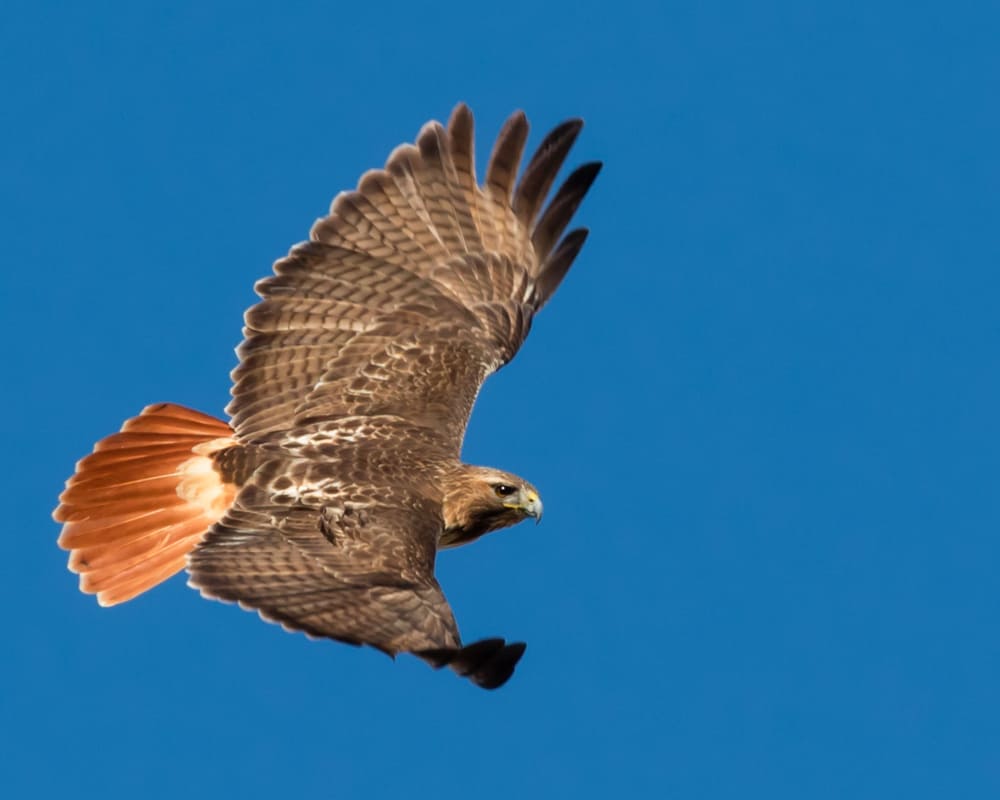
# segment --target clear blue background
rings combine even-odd
[[[9,0],[0,14],[0,224],[3,238],[4,616],[0,670],[0,783],[5,797],[470,797],[887,798],[1000,797],[1000,450],[1000,156],[1000,19],[989,3],[858,2],[288,3],[58,3]],[[579,218],[594,229],[585,251],[514,364],[488,383],[471,422],[466,459],[516,470],[540,486],[548,510],[542,527],[521,526],[439,559],[439,574],[467,636],[502,635],[526,639],[530,649],[509,686],[490,694],[415,661],[289,635],[229,606],[204,602],[178,578],[130,604],[105,611],[77,592],[48,515],[75,459],[148,402],[170,400],[221,414],[250,287],[359,175],[461,98],[476,111],[481,155],[507,113],[524,107],[534,124],[532,140],[570,114],[588,120],[572,160],[604,159],[607,166]]]

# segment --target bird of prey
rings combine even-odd
[[[526,646],[495,637],[465,645],[434,573],[436,553],[543,513],[538,491],[529,482],[501,470],[461,463],[460,452],[467,420],[483,380],[515,357],[536,314],[555,292],[585,241],[586,228],[563,233],[601,167],[596,161],[576,168],[545,205],[554,180],[583,124],[571,118],[549,132],[517,179],[528,130],[526,116],[518,111],[506,121],[494,145],[482,185],[475,179],[472,113],[460,103],[446,125],[429,121],[414,142],[394,149],[383,168],[366,172],[355,190],[339,194],[303,242],[274,264],[273,274],[254,285],[262,300],[247,311],[227,422],[166,402],[147,407],[78,463],[54,512],[71,570],[80,574],[80,588],[107,606],[129,600],[187,567],[190,585],[206,597],[235,602],[286,628],[395,654],[409,652],[438,668],[447,666],[488,690],[507,682]]]

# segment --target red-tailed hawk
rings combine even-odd
[[[600,169],[594,162],[574,170],[542,211],[544,200],[583,123],[572,119],[549,132],[514,186],[529,127],[523,112],[512,115],[499,133],[481,187],[474,176],[473,115],[459,104],[445,127],[434,121],[423,127],[415,143],[394,149],[384,168],[363,174],[356,190],[337,196],[328,215],[255,288],[263,300],[247,311],[227,423],[178,405],[149,406],[78,463],[53,515],[64,526],[58,544],[71,552],[68,568],[80,574],[80,587],[106,606],[129,600],[187,567],[191,585],[207,597],[236,602],[289,629],[396,653],[412,652],[436,667],[447,666],[485,688],[496,688],[508,680],[526,645],[492,638],[463,646],[451,611],[433,574],[437,549],[463,544],[543,512],[535,487],[506,471],[462,464],[460,453],[466,423],[483,379],[512,359],[526,337],[534,315],[550,299],[586,240],[585,228],[562,234]]]

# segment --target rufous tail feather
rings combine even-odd
[[[118,432],[96,443],[93,453],[78,462],[73,476],[68,481],[52,517],[64,525],[57,543],[70,552],[69,569],[80,574],[80,591],[96,594],[99,604],[107,606],[127,601],[171,577],[185,567],[187,555],[233,502],[237,487],[223,481],[210,455],[235,444],[232,430],[224,421],[178,405],[163,403],[146,407],[139,416],[127,421]]]

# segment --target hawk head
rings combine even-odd
[[[543,507],[537,489],[525,480],[510,473],[491,468],[464,465],[446,484],[443,507],[445,529],[438,546],[447,547],[467,543],[487,533],[516,524],[529,517],[541,521]]]

